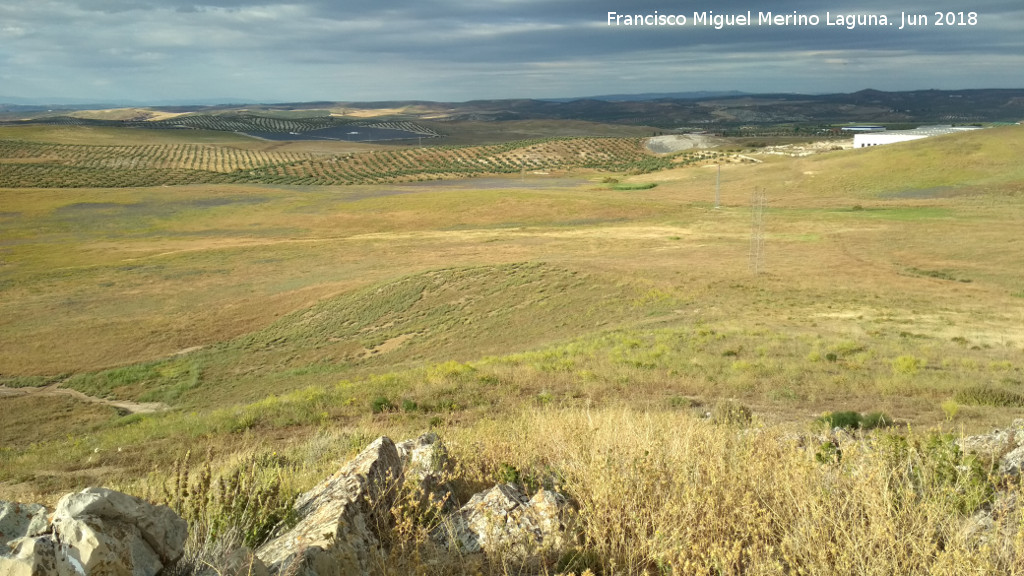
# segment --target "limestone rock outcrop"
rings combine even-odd
[[[0,574],[35,576],[107,575],[116,576],[153,576],[181,557],[187,534],[187,523],[165,506],[156,506],[129,495],[103,488],[88,488],[80,492],[66,495],[58,502],[50,524],[34,534],[30,531],[26,535],[8,543],[12,553],[0,556]]]
[[[297,525],[253,551],[246,548],[227,551],[213,571],[222,576],[303,576],[368,575],[384,564],[395,519],[393,508],[400,494],[415,494],[421,504],[443,515],[427,546],[440,554],[483,554],[530,563],[550,558],[553,553],[573,542],[576,512],[564,496],[545,489],[530,497],[514,484],[501,484],[475,495],[460,509],[453,489],[446,481],[447,452],[437,435],[431,433],[397,444],[381,436],[337,472],[295,500]],[[103,488],[89,488],[61,497],[49,521],[42,506],[1,502],[0,507],[0,530],[10,552],[0,554],[0,576],[154,576],[181,558],[188,533],[186,522],[165,506],[156,506],[129,495]]]
[[[39,534],[47,530],[48,524],[48,512],[46,508],[37,504],[25,504],[16,502],[0,501],[0,544],[24,537]]]
[[[572,536],[575,513],[564,496],[548,490],[540,490],[531,499],[514,484],[501,484],[477,494],[442,526],[438,536],[449,547],[465,553],[483,552],[493,554],[498,553],[522,559],[532,559],[541,557],[564,546]]]
[[[957,443],[964,452],[973,452],[996,458],[998,458],[998,471],[1005,475],[1020,476],[1024,470],[1024,419],[1015,419],[1007,430],[998,429],[986,434],[964,437]]]
[[[437,435],[433,432],[395,444],[403,464],[404,482],[419,494],[423,505],[436,506],[443,512],[450,513],[458,509],[453,489],[444,476],[448,463],[447,451]]]
[[[314,488],[299,497],[294,506],[300,519],[295,527],[259,548],[256,553],[272,572],[308,576],[335,574],[357,575],[369,574],[382,550],[380,538],[388,529],[390,522],[390,509],[402,471],[402,461],[392,440],[382,436],[333,475]]]

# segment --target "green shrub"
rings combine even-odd
[[[960,404],[954,399],[950,398],[942,402],[940,406],[944,414],[947,421],[952,421],[958,415]]]
[[[689,398],[678,396],[672,396],[669,400],[670,407],[675,408],[688,408],[692,406],[693,402]]]
[[[835,464],[840,462],[842,458],[842,451],[833,441],[824,441],[818,448],[815,453],[815,460],[822,464]]]
[[[892,362],[892,369],[894,374],[899,375],[911,376],[916,374],[925,366],[925,361],[909,354],[895,358]]]
[[[979,386],[973,386],[957,391],[954,396],[954,401],[961,404],[981,406],[1008,407],[1024,407],[1024,395],[1008,390],[984,385]]]
[[[394,410],[395,407],[387,397],[383,396],[378,396],[371,401],[371,410],[373,414],[378,414]]]
[[[497,481],[501,483],[518,483],[520,479],[520,472],[516,467],[506,462],[500,464],[496,474]]]
[[[954,436],[950,434],[931,433],[917,446],[922,456],[920,479],[923,489],[955,495],[953,504],[958,511],[964,514],[972,513],[984,504],[990,501],[994,493],[994,488],[990,481],[986,466],[974,455],[965,455],[960,449]]]
[[[841,428],[854,430],[860,428],[862,417],[859,412],[849,411],[840,411],[836,412],[827,412],[820,417],[818,421],[825,424],[830,428]]]
[[[869,430],[891,426],[894,421],[889,416],[881,412],[872,412],[863,415],[860,422],[861,429]]]
[[[852,430],[861,429],[868,430],[890,426],[893,422],[892,418],[881,412],[874,412],[863,414],[853,411],[840,411],[836,412],[827,412],[816,420],[830,428],[840,428]]]
[[[619,191],[642,190],[652,189],[656,187],[658,183],[619,183],[612,185],[612,189]]]
[[[915,499],[939,497],[943,505],[949,506],[959,514],[970,514],[993,498],[994,488],[988,472],[989,467],[974,455],[965,455],[960,449],[953,435],[933,432],[927,435],[908,438],[898,434],[883,434],[876,437],[874,444],[891,469],[904,471],[913,489]],[[905,494],[894,492],[894,497],[898,499],[906,498]]]

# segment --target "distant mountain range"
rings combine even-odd
[[[239,105],[253,104],[252,100],[240,98],[232,99],[200,100],[167,100],[155,102],[147,102],[124,100],[105,102],[91,102],[73,98],[28,98],[4,96],[0,95],[0,109],[19,108],[37,110],[43,109],[84,110],[93,110],[132,107],[194,106]]]
[[[741,96],[748,93],[737,91],[697,91],[692,92],[652,93],[628,94],[619,94],[592,96],[581,98],[555,98],[539,99],[539,100],[555,102],[569,102],[579,100],[597,100],[615,102],[624,102],[658,100],[672,99],[689,100],[696,100],[729,96]]]
[[[0,113],[9,118],[37,118],[65,114],[72,110],[92,110],[121,107],[146,108],[156,110],[213,114],[288,114],[294,118],[306,113],[323,116],[341,110],[383,110],[396,119],[411,119],[461,121],[572,120],[638,125],[672,129],[677,128],[714,130],[724,127],[773,124],[814,125],[846,122],[959,124],[982,122],[1018,122],[1024,119],[1024,89],[931,90],[888,92],[868,89],[849,94],[752,94],[737,92],[693,92],[610,95],[573,99],[526,99],[482,100],[454,103],[422,101],[346,102],[304,102],[265,104],[187,104],[175,103],[147,106],[136,103],[78,105],[66,103],[46,104],[25,104],[24,98],[12,104],[0,104]]]
[[[0,96],[0,106],[14,107],[85,110],[106,109],[124,107],[157,107],[220,106],[233,105],[237,106],[257,104],[260,102],[242,98],[219,99],[182,100],[147,102],[136,101],[84,102],[80,99],[66,98],[28,98]],[[562,98],[541,98],[536,100],[554,102],[569,102],[583,99],[609,101],[638,101],[668,99],[685,99],[689,100],[727,96],[738,96],[746,93],[738,91],[696,91],[690,92],[619,94]],[[290,104],[334,104],[326,102],[306,102]]]

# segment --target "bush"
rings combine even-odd
[[[817,419],[817,422],[827,425],[830,428],[841,428],[851,430],[861,429],[868,430],[890,426],[893,422],[892,418],[882,412],[874,412],[863,414],[853,411],[839,411],[837,412],[827,412]]]
[[[283,485],[284,471],[276,454],[251,457],[214,479],[208,456],[195,478],[190,472],[190,452],[174,463],[174,475],[163,487],[164,501],[189,523],[191,536],[208,546],[222,539],[238,540],[232,544],[242,544],[254,549],[269,539],[279,530],[290,528],[297,520],[292,505],[299,493]]]
[[[916,374],[925,366],[925,361],[914,356],[910,355],[905,355],[897,358],[892,361],[893,374],[900,375],[911,376]]]
[[[975,455],[965,455],[960,449],[952,434],[931,433],[917,447],[922,457],[920,477],[922,488],[934,491],[942,491],[953,495],[953,504],[960,513],[970,514],[992,499],[994,491],[985,466]]]
[[[942,402],[940,406],[945,415],[946,421],[952,421],[958,415],[960,404],[954,399],[950,398]]]
[[[889,416],[881,412],[873,412],[865,414],[861,419],[860,424],[862,429],[868,430],[886,427],[892,425],[893,421]]]
[[[612,189],[619,191],[646,190],[655,188],[658,185],[655,183],[621,183],[617,184],[613,184]]]
[[[496,477],[497,481],[501,483],[509,483],[514,484],[520,482],[520,472],[516,467],[506,462],[502,462],[497,470]]]
[[[693,404],[692,400],[688,398],[679,396],[672,396],[669,400],[669,405],[673,408],[690,408]]]
[[[371,410],[373,414],[378,414],[394,410],[395,406],[390,401],[387,397],[379,396],[372,400],[371,405]]]
[[[825,441],[817,448],[815,455],[815,460],[822,464],[835,464],[840,462],[842,458],[842,451],[833,441]]]
[[[1009,390],[987,386],[972,386],[956,392],[953,400],[961,404],[985,406],[1004,407],[1024,407],[1024,395]]]
[[[752,420],[752,411],[747,407],[734,400],[724,400],[717,403],[712,410],[711,419],[715,424],[745,426],[750,424]]]
[[[853,430],[861,427],[862,416],[858,412],[850,411],[840,411],[838,412],[827,412],[820,417],[818,421],[824,423],[830,428],[836,428],[836,427]]]

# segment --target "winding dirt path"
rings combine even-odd
[[[81,401],[106,405],[134,414],[156,413],[168,410],[169,406],[161,402],[141,403],[129,401],[116,401],[90,396],[76,390],[62,387],[63,381],[43,387],[31,387],[9,388],[5,386],[0,386],[0,398],[31,396],[35,395],[42,396],[69,396]]]

